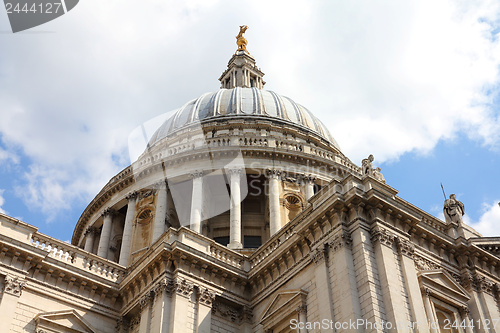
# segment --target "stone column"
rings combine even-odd
[[[231,249],[240,249],[243,247],[242,242],[241,209],[241,194],[240,185],[241,175],[242,169],[229,169],[230,181],[230,190],[231,194],[230,203],[230,242],[227,246]]]
[[[157,190],[157,196],[155,216],[153,227],[153,234],[152,243],[156,242],[161,236],[165,231],[165,222],[167,211],[167,189],[166,185],[165,180],[157,182],[154,186]]]
[[[85,243],[84,250],[88,252],[92,252],[94,245],[95,236],[97,231],[95,227],[88,227],[85,232],[86,238]]]
[[[97,255],[103,258],[107,258],[111,233],[112,229],[112,223],[114,212],[111,208],[107,208],[102,214],[103,218],[103,224],[101,232],[101,237],[99,242],[98,251]]]
[[[267,176],[269,180],[268,187],[269,185],[269,194],[268,192],[269,200],[270,224],[270,236],[273,236],[276,232],[280,230],[281,226],[280,202],[279,197],[280,192],[279,189],[279,179],[281,172],[278,170],[267,170]]]
[[[16,311],[18,302],[23,290],[27,284],[24,279],[17,277],[13,277],[8,275],[5,277],[3,294],[1,299],[0,308],[0,332],[10,332],[10,327]]]
[[[191,209],[190,224],[190,229],[199,233],[201,233],[202,205],[203,207],[203,172],[193,172],[191,176],[193,180],[192,195]]]
[[[131,192],[126,197],[128,201],[127,209],[122,240],[122,244],[119,257],[119,264],[125,266],[129,264],[130,251],[132,239],[133,227],[133,219],[135,215],[135,209],[137,198],[138,192]]]
[[[314,184],[315,178],[309,175],[310,176],[304,176],[303,179],[304,184],[305,188],[305,194],[306,200],[309,200],[313,195],[314,197]]]

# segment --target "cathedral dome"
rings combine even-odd
[[[168,119],[162,124],[150,140],[150,145],[154,145],[158,141],[173,134],[178,130],[212,121],[224,120],[237,117],[247,117],[257,121],[265,119],[296,126],[307,132],[313,132],[333,145],[340,150],[335,140],[328,130],[308,109],[289,98],[270,91],[259,89],[255,87],[237,87],[229,89],[221,89],[217,92],[207,93],[187,103],[179,109]]]

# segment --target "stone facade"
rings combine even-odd
[[[0,213],[0,332],[187,332],[254,333],[274,332],[497,332],[500,304],[500,260],[498,253],[500,238],[483,237],[459,220],[441,221],[398,197],[396,190],[386,184],[379,168],[372,168],[372,155],[358,167],[345,157],[331,137],[303,107],[273,93],[255,92],[264,86],[263,74],[247,51],[237,51],[220,79],[224,89],[204,101],[205,96],[180,111],[170,123],[163,124],[147,151],[134,163],[112,178],[86,209],[77,223],[71,245],[42,234],[35,227]],[[227,92],[233,100],[221,114],[222,106]],[[245,106],[239,102],[254,106],[254,113],[241,113]],[[278,105],[276,115],[270,115],[271,104]],[[186,122],[176,127],[174,121],[186,118]],[[253,99],[250,103],[243,98],[248,92]],[[291,121],[293,111],[298,122]]]

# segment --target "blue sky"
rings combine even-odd
[[[11,34],[6,12],[0,9],[0,210],[38,227],[41,232],[63,240],[69,240],[75,223],[85,207],[112,176],[129,164],[127,138],[134,128],[154,117],[177,108],[189,100],[219,88],[218,79],[236,47],[235,40],[239,25],[248,24],[248,48],[264,72],[267,89],[289,97],[308,108],[325,123],[347,156],[359,166],[361,159],[373,154],[389,185],[397,189],[401,197],[433,215],[441,217],[443,200],[440,183],[444,184],[447,195],[454,193],[465,205],[467,222],[487,236],[500,235],[500,172],[500,113],[499,109],[500,5],[497,1],[277,1],[144,1],[138,9],[136,2],[125,0],[82,1],[69,13],[51,22],[23,33]]]

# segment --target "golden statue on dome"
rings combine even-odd
[[[246,49],[247,41],[243,36],[245,32],[248,28],[248,26],[244,25],[242,26],[240,26],[240,31],[238,35],[236,36],[238,48],[237,51],[247,51]]]

